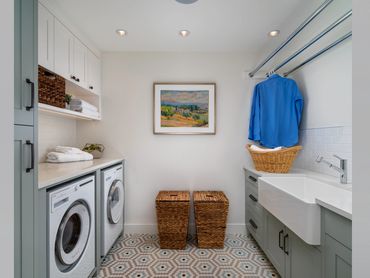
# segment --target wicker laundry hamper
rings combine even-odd
[[[47,70],[40,65],[38,68],[38,96],[39,102],[61,108],[65,108],[65,79],[58,75]]]
[[[302,148],[301,146],[297,146],[286,148],[276,151],[266,152],[262,152],[256,151],[251,149],[251,144],[247,144],[247,148],[253,160],[256,170],[268,172],[273,173],[288,173],[298,153]]]
[[[187,191],[160,191],[157,196],[156,201],[156,208],[158,228],[160,247],[163,249],[185,249],[187,237],[189,220],[190,198],[190,193]]]
[[[226,225],[229,203],[228,199],[222,191],[194,191],[193,196],[196,226],[198,248],[223,248],[224,244]]]

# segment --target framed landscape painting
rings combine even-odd
[[[187,84],[154,83],[154,134],[215,134],[215,111],[216,85],[213,83]]]

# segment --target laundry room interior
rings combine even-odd
[[[23,278],[193,277],[352,278],[352,95],[352,0],[258,0],[110,0],[13,0],[14,26],[14,156],[14,249],[14,268],[8,277]]]

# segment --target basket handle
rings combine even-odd
[[[179,195],[177,194],[170,194],[170,197],[177,197]]]

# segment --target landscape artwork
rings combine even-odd
[[[178,84],[170,85],[162,84],[158,84],[158,86],[155,85],[155,133],[180,134],[191,134],[214,133],[214,114],[215,92],[215,84],[202,84],[198,85],[184,84],[185,85]]]
[[[188,91],[166,90],[161,90],[161,127],[208,127],[208,118],[209,96],[209,91]]]

